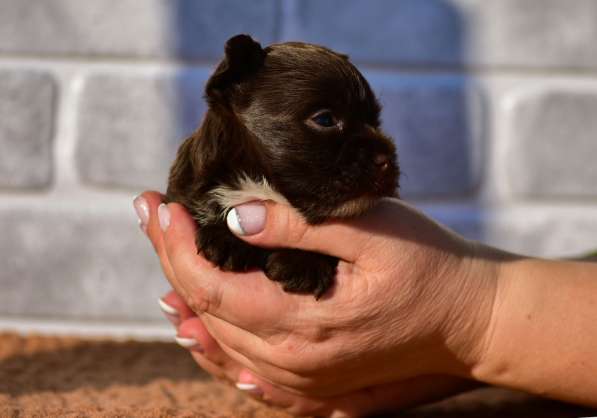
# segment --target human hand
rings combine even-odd
[[[331,395],[430,373],[447,372],[457,374],[466,368],[481,344],[469,344],[480,331],[465,315],[473,312],[478,323],[483,323],[482,308],[467,309],[469,302],[491,286],[485,287],[484,274],[473,277],[473,273],[482,270],[475,262],[469,245],[411,209],[395,201],[385,201],[373,215],[351,225],[334,223],[318,227],[309,227],[287,208],[268,204],[270,226],[278,224],[281,235],[267,234],[271,227],[246,239],[274,246],[280,236],[285,245],[326,252],[325,237],[341,237],[334,254],[346,260],[339,267],[338,284],[330,297],[318,302],[307,296],[284,294],[277,286],[256,272],[241,275],[220,272],[196,254],[193,242],[194,224],[179,205],[169,205],[170,224],[163,236],[154,220],[148,230],[168,277],[189,304],[202,314],[203,322],[228,356],[289,393]],[[462,330],[469,331],[468,342],[462,343]],[[441,351],[432,347],[438,342],[448,346]],[[260,309],[241,310],[255,305],[255,300],[261,303]],[[401,222],[387,223],[390,218],[399,215]],[[373,238],[368,231],[377,231]]]
[[[175,326],[177,334],[176,340],[182,346],[188,349],[200,367],[218,379],[234,385],[255,399],[273,406],[284,409],[294,415],[333,417],[358,417],[376,413],[399,410],[433,402],[480,386],[479,382],[448,376],[426,376],[363,389],[329,398],[303,396],[287,392],[256,376],[226,354],[205,328],[201,320],[174,291],[170,291],[159,300],[161,308],[169,321]]]

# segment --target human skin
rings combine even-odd
[[[597,333],[597,263],[591,262],[521,258],[502,265],[492,322],[487,333],[487,348],[483,356],[472,371],[471,376],[488,383],[515,388],[543,396],[597,408]]]
[[[470,380],[440,375],[419,377],[358,390],[337,396],[323,398],[316,396],[308,396],[288,392],[255,375],[225,353],[203,325],[201,318],[191,311],[179,295],[172,291],[161,298],[160,305],[167,304],[165,315],[177,330],[177,342],[182,337],[186,347],[200,366],[216,378],[239,386],[255,399],[286,410],[295,415],[317,416],[338,418],[343,417],[358,417],[380,412],[398,410],[432,402],[479,387],[479,383]],[[186,345],[186,341],[193,341],[191,346]],[[173,308],[177,313],[172,313]]]
[[[248,394],[268,403],[283,408],[296,415],[311,415],[341,417],[359,416],[380,411],[409,407],[434,401],[479,386],[476,382],[451,376],[441,375],[421,376],[346,392],[333,396],[308,395],[273,384],[247,368],[227,352],[211,335],[203,321],[213,319],[211,314],[202,312],[198,315],[189,308],[187,302],[175,292],[170,292],[160,301],[167,304],[166,316],[176,326],[178,337],[184,337],[186,342],[192,339],[198,343],[188,347],[201,367],[216,377],[234,382],[257,384],[258,390],[250,390]],[[163,197],[159,194],[149,192],[144,194],[145,208],[137,210],[144,222],[141,226],[151,239],[160,259],[165,274],[173,284],[177,279],[169,258],[166,254],[165,240],[157,220],[157,207]],[[272,284],[267,278],[254,277],[268,287]],[[274,297],[287,295],[274,286],[275,291]],[[254,310],[254,304],[252,300],[248,310]]]
[[[335,289],[318,301],[309,296],[287,294],[257,271],[243,274],[220,272],[198,255],[194,246],[195,225],[183,208],[173,203],[162,209],[163,229],[158,226],[156,209],[160,195],[145,193],[150,220],[144,225],[159,255],[166,275],[186,306],[200,315],[194,319],[196,329],[204,329],[206,334],[197,336],[205,353],[199,363],[209,362],[209,338],[217,344],[217,351],[238,366],[231,377],[256,383],[263,395],[272,389],[295,397],[334,399],[369,388],[386,388],[430,375],[447,377],[446,392],[455,391],[462,378],[497,384],[594,406],[597,390],[589,378],[595,371],[594,358],[588,348],[597,341],[597,334],[589,332],[581,343],[576,332],[588,325],[585,317],[595,316],[596,265],[577,262],[551,262],[514,256],[464,240],[397,200],[385,200],[361,218],[309,227],[291,208],[266,202],[267,218],[263,232],[242,237],[251,243],[266,246],[281,245],[329,253],[341,257]],[[569,377],[574,360],[584,364],[583,369]],[[569,333],[569,345],[558,345],[561,333]],[[565,357],[567,370],[550,359]],[[556,323],[558,330],[541,334],[545,327]],[[553,292],[552,284],[556,282],[559,292]],[[517,344],[508,343],[515,335]],[[552,305],[542,309],[544,301]],[[568,298],[553,297],[564,293]],[[581,301],[570,306],[570,300]]]

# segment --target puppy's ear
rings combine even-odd
[[[262,67],[266,54],[266,52],[259,43],[253,40],[250,36],[241,34],[233,37],[228,40],[225,46],[225,58],[218,66],[206,85],[206,97],[210,103],[217,102],[227,101],[230,90],[254,74]]]
[[[206,86],[206,97],[210,107],[199,129],[180,146],[176,159],[170,172],[167,196],[170,201],[178,201],[188,207],[192,202],[193,196],[198,196],[206,192],[214,180],[240,167],[245,160],[252,161],[252,164],[257,164],[258,157],[252,146],[246,130],[239,124],[236,118],[220,106],[211,106],[217,103],[228,107],[230,94],[238,85],[256,73],[263,64],[266,53],[249,35],[239,35],[232,38],[226,43],[224,60],[219,64]]]

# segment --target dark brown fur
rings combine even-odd
[[[380,107],[367,82],[346,57],[323,47],[300,43],[275,44],[264,49],[247,35],[239,35],[227,41],[224,58],[206,85],[206,98],[209,109],[199,129],[181,145],[170,175],[167,199],[184,205],[198,222],[197,246],[205,257],[225,270],[242,271],[255,268],[264,270],[267,276],[282,283],[286,291],[314,293],[318,298],[332,285],[338,260],[330,256],[293,249],[264,249],[251,246],[234,236],[227,228],[222,207],[210,192],[220,185],[239,188],[239,178],[244,175],[258,182],[264,178],[313,225],[325,221],[345,202],[365,196],[373,200],[382,196],[394,196],[398,185],[398,170],[393,143],[379,129]],[[339,124],[330,129],[313,122],[313,115],[321,109],[329,109]]]

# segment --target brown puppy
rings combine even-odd
[[[332,285],[338,260],[331,256],[291,249],[264,249],[251,246],[234,236],[226,226],[226,215],[232,206],[255,199],[268,199],[291,204],[313,225],[330,218],[356,216],[370,208],[381,196],[396,196],[399,172],[393,142],[380,131],[380,107],[366,80],[345,56],[320,46],[291,42],[262,47],[247,35],[238,35],[226,42],[225,57],[207,83],[205,92],[209,109],[199,129],[182,144],[170,174],[167,199],[184,205],[198,223],[197,247],[205,257],[224,270],[243,271],[256,268],[262,269],[269,278],[281,282],[285,291],[314,293],[318,298]]]

